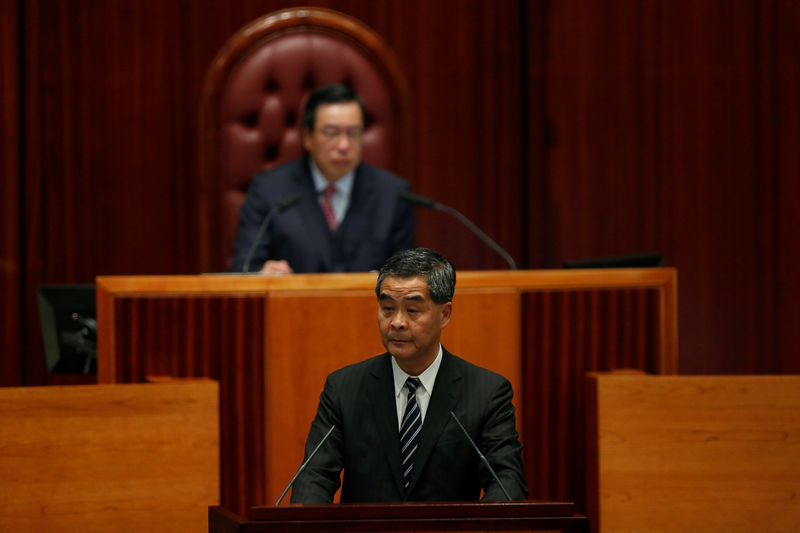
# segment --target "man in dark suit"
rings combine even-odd
[[[399,252],[386,261],[380,270],[376,287],[379,329],[387,352],[328,375],[305,447],[306,458],[332,426],[336,426],[292,487],[292,503],[331,503],[343,472],[341,502],[448,501],[478,500],[483,489],[485,500],[506,500],[505,491],[514,499],[526,499],[528,490],[524,476],[510,383],[504,377],[469,363],[447,352],[440,344],[441,331],[451,319],[456,272],[448,260],[432,250],[418,248]],[[450,412],[456,415],[502,481],[502,488],[479,458]]]
[[[244,269],[272,273],[366,271],[377,269],[384,260],[395,252],[413,246],[415,222],[413,208],[398,198],[399,192],[410,189],[407,182],[385,170],[361,163],[364,128],[364,110],[360,99],[352,89],[343,85],[328,85],[311,92],[303,117],[301,135],[307,156],[255,175],[240,213],[239,229],[234,244],[234,253],[231,270],[238,273]],[[258,236],[262,223],[273,208],[294,197],[295,201],[281,213],[274,216],[265,234]],[[258,240],[251,256],[247,255]]]

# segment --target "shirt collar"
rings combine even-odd
[[[320,195],[331,184],[324,176],[316,165],[313,160],[309,158],[312,177],[314,183],[315,191]],[[336,192],[343,195],[346,198],[348,198],[352,189],[354,181],[354,171],[351,171],[337,181],[335,183]]]
[[[417,377],[419,378],[425,391],[432,395],[433,388],[439,368],[441,364],[443,351],[440,343],[437,356],[431,365]],[[392,368],[395,388],[395,398],[399,395],[408,377],[413,377],[403,371],[399,366],[393,357],[391,357]]]

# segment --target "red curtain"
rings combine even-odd
[[[550,268],[570,259],[658,250],[680,271],[680,367],[682,372],[737,373],[800,372],[800,344],[797,277],[798,237],[798,85],[800,5],[789,0],[636,1],[416,0],[403,1],[335,0],[309,3],[344,11],[377,30],[394,49],[409,81],[415,156],[407,176],[417,191],[455,207],[487,231],[526,268]],[[259,15],[286,6],[279,0],[136,2],[129,0],[34,0],[3,3],[0,60],[2,67],[1,259],[3,384],[46,382],[34,292],[41,283],[89,282],[98,274],[197,273],[196,130],[200,84],[214,54],[234,31]],[[450,255],[459,269],[504,268],[504,262],[450,217],[421,212],[418,241]]]
[[[797,37],[800,8],[796,2],[766,1],[642,2],[636,1],[586,2],[578,1],[553,2],[548,24],[547,95],[552,144],[548,152],[549,195],[546,201],[548,233],[556,236],[544,253],[550,266],[577,257],[659,250],[679,269],[680,370],[689,373],[774,373],[800,370],[798,335],[792,331],[800,319],[796,304],[798,245],[800,241],[798,179],[798,61],[800,54]]]

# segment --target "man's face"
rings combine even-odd
[[[378,301],[378,321],[383,343],[387,350],[406,373],[415,376],[424,371],[433,361],[438,353],[441,330],[449,323],[452,309],[452,302],[437,304],[431,299],[426,280],[421,277],[407,278],[387,277],[382,281]]]
[[[303,145],[322,174],[332,183],[338,180],[348,173],[354,170],[361,160],[364,124],[361,109],[356,101],[346,103],[322,104],[317,108],[313,130],[302,130]]]

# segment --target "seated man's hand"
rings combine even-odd
[[[290,274],[294,272],[286,260],[267,260],[264,264],[261,270],[261,274],[268,274],[272,275],[281,274]]]

